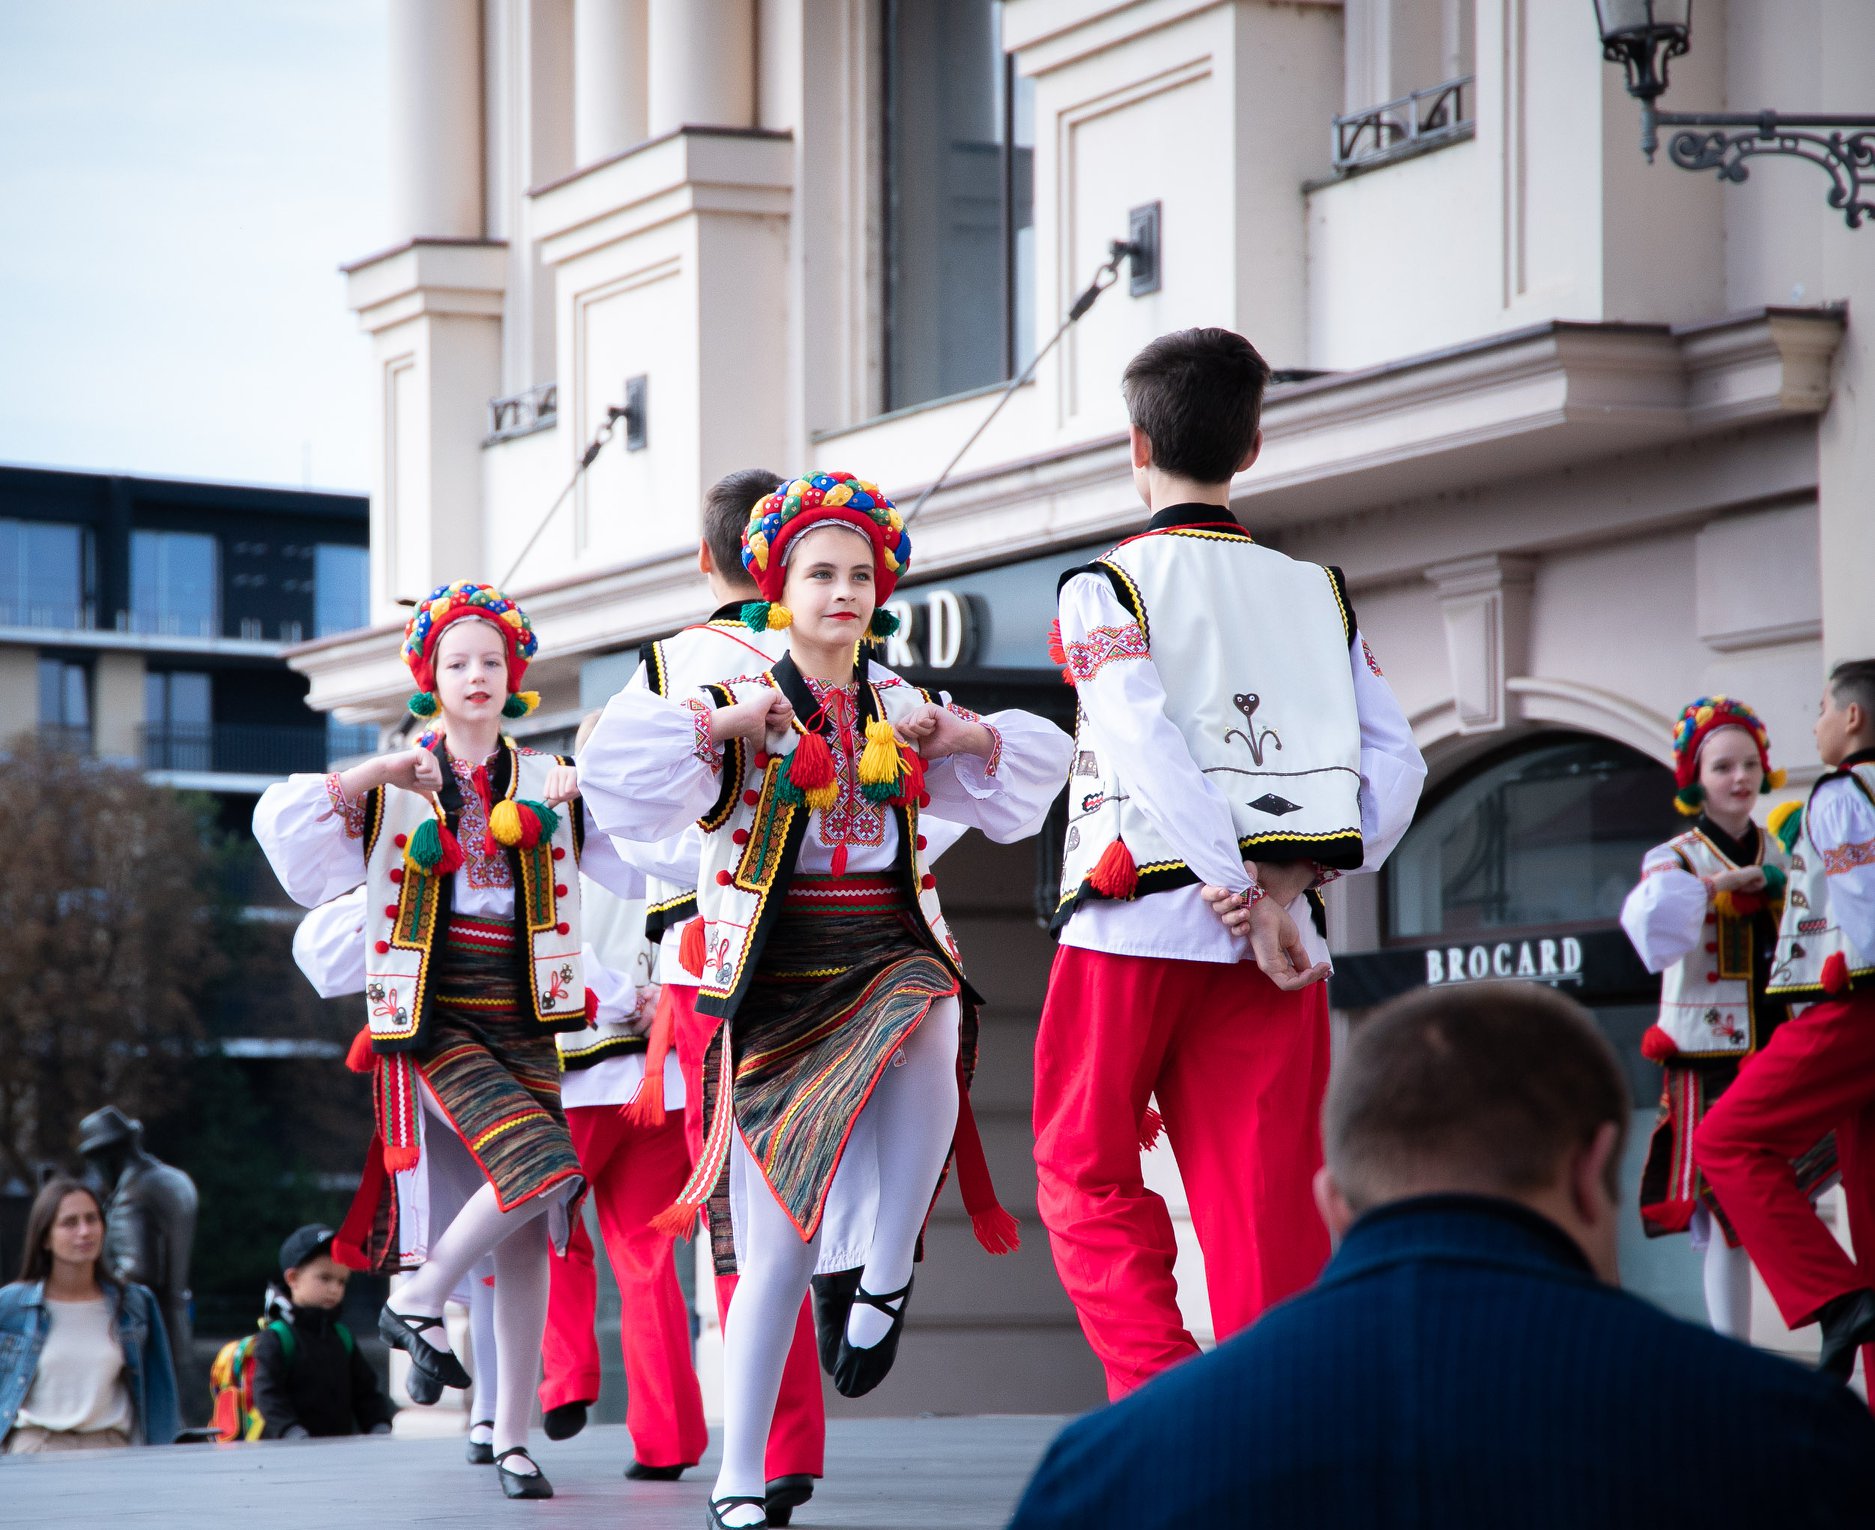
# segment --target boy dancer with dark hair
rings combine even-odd
[[[1116,1398],[1199,1349],[1178,1313],[1171,1219],[1140,1176],[1139,1148],[1156,1132],[1147,1101],[1155,1097],[1187,1190],[1220,1340],[1311,1281],[1328,1255],[1328,1236],[1310,1196],[1321,1158],[1319,1114],[1329,1066],[1326,945],[1291,906],[1339,872],[1376,867],[1409,824],[1425,771],[1407,724],[1358,630],[1340,573],[1259,547],[1230,512],[1230,480],[1255,462],[1267,365],[1245,338],[1221,329],[1199,329],[1162,336],[1133,359],[1124,375],[1135,485],[1153,514],[1145,531],[1061,581],[1057,656],[1078,692],[1080,723],[1072,769],[1057,956],[1037,1037],[1035,1117],[1038,1202],[1059,1271]]]
[[[1803,813],[1798,853],[1821,863],[1828,907],[1809,909],[1822,931],[1833,925],[1838,942],[1814,974],[1822,998],[1785,1022],[1704,1119],[1694,1135],[1693,1153],[1789,1324],[1821,1326],[1821,1368],[1848,1379],[1858,1347],[1875,1342],[1875,658],[1838,664],[1824,688],[1815,734],[1819,756],[1830,769],[1815,785]],[[1830,1129],[1835,1129],[1852,1244],[1858,1253],[1852,1260],[1818,1220],[1798,1184],[1791,1162]],[[1802,963],[1809,955],[1780,942],[1781,963]],[[1805,989],[1800,974],[1783,974],[1792,992]]]

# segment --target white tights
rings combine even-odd
[[[1705,1300],[1711,1326],[1716,1333],[1749,1342],[1751,1301],[1751,1263],[1744,1248],[1729,1246],[1721,1229],[1715,1226],[1710,1230],[1703,1258],[1703,1283]]]
[[[471,1416],[471,1435],[481,1443],[490,1443],[500,1370],[494,1324],[495,1292],[484,1277],[493,1276],[493,1259],[483,1259],[471,1271],[467,1280],[467,1304],[474,1364]],[[475,1427],[486,1420],[486,1427]]]
[[[749,1177],[745,1222],[737,1228],[741,1274],[725,1326],[723,1459],[712,1497],[763,1495],[765,1451],[780,1381],[800,1305],[818,1261],[820,1236],[804,1242],[761,1178],[759,1169],[737,1132],[731,1138],[737,1173]],[[917,1239],[955,1130],[958,1105],[956,1070],[960,1010],[953,999],[934,1005],[882,1076],[865,1110],[875,1118],[879,1188],[878,1209],[861,1286],[880,1295],[900,1289],[911,1278]],[[889,1316],[856,1304],[847,1328],[850,1341],[862,1348],[878,1342],[890,1328]],[[760,1511],[744,1506],[723,1516],[730,1527],[762,1524]]]

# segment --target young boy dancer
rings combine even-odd
[[[1642,1039],[1641,1051],[1664,1068],[1661,1105],[1641,1181],[1641,1220],[1649,1237],[1688,1231],[1703,1255],[1704,1291],[1710,1322],[1717,1332],[1743,1339],[1749,1336],[1750,1264],[1692,1161],[1691,1137],[1707,1109],[1737,1077],[1742,1060],[1762,1049],[1785,1016],[1784,1003],[1766,994],[1787,880],[1785,846],[1751,820],[1755,804],[1784,780],[1770,764],[1768,735],[1758,716],[1741,701],[1721,695],[1696,699],[1684,709],[1673,733],[1678,809],[1696,820],[1687,831],[1648,852],[1622,910],[1622,925],[1649,971],[1663,974],[1659,1019]],[[1811,1156],[1805,1177],[1813,1183],[1834,1173],[1833,1151]]]
[[[876,1386],[895,1358],[923,1227],[956,1138],[968,1205],[986,1241],[1008,1247],[1007,1216],[969,1186],[982,1172],[960,1101],[974,1064],[974,1002],[925,865],[917,820],[926,805],[1007,841],[1035,832],[1054,794],[1069,742],[1044,721],[1016,712],[981,720],[870,670],[858,647],[909,558],[909,539],[888,499],[845,474],[817,474],[757,502],[744,535],[745,561],[764,595],[745,618],[789,634],[789,655],[767,669],[675,701],[625,690],[607,708],[618,727],[593,739],[583,759],[600,822],[620,836],[653,842],[698,819],[705,833],[699,896],[707,946],[698,1008],[723,1018],[704,1067],[705,1148],[696,1174],[672,1213],[686,1223],[709,1198],[718,1260],[743,1272],[726,1328],[724,1457],[709,1516],[718,1527],[765,1524],[763,1452],[784,1359],[811,1274],[840,1275],[844,1309],[832,1334],[835,1384],[850,1397]]]
[[[1800,852],[1821,862],[1827,894],[1826,926],[1833,921],[1841,941],[1816,977],[1824,997],[1784,1023],[1694,1132],[1693,1153],[1790,1327],[1817,1323],[1821,1329],[1821,1367],[1848,1380],[1859,1347],[1875,1341],[1875,713],[1875,658],[1840,663],[1825,685],[1815,733],[1819,756],[1830,769],[1813,788],[1803,813]],[[1857,1252],[1852,1259],[1818,1219],[1797,1181],[1791,1161],[1832,1128],[1836,1132],[1851,1240]]]
[[[503,1356],[493,1424],[497,1480],[509,1498],[550,1498],[553,1489],[525,1449],[546,1314],[550,1246],[563,1249],[585,1185],[561,1109],[556,1031],[587,1027],[580,959],[577,818],[554,810],[578,795],[572,765],[519,747],[501,735],[501,719],[526,715],[538,699],[520,686],[538,644],[521,608],[491,586],[461,580],[431,592],[406,625],[402,654],[418,685],[412,713],[439,720],[423,744],[325,776],[296,776],[269,789],[255,810],[255,833],[288,894],[311,908],[363,883],[366,889],[368,1061],[374,1071],[380,1151],[343,1232],[381,1273],[417,1270],[380,1317],[380,1334],[432,1382],[466,1389],[472,1382],[448,1343],[441,1315],[447,1297],[485,1254],[495,1257],[495,1336]],[[430,1166],[459,1146],[483,1178],[438,1236],[428,1216]]]
[[[1162,336],[1134,358],[1124,375],[1135,485],[1153,515],[1144,533],[1061,581],[1057,656],[1077,691],[1081,719],[1072,768],[1057,956],[1036,1042],[1035,1115],[1038,1204],[1061,1276],[1115,1399],[1198,1349],[1176,1304],[1173,1230],[1163,1201],[1143,1185],[1139,1157],[1149,1097],[1155,1097],[1188,1194],[1220,1340],[1314,1278],[1330,1249],[1310,1188],[1320,1163],[1319,1114],[1329,1063],[1325,946],[1314,930],[1299,934],[1290,904],[1341,871],[1376,868],[1409,824],[1425,771],[1408,726],[1357,628],[1340,574],[1260,547],[1230,513],[1230,480],[1255,462],[1267,365],[1243,337],[1203,328]]]

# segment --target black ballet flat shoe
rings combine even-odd
[[[658,1466],[647,1465],[635,1460],[624,1471],[624,1476],[629,1480],[656,1481],[675,1481],[680,1479],[682,1475],[693,1463]]]
[[[406,1378],[405,1386],[408,1397],[413,1403],[424,1406],[434,1405],[440,1398],[443,1390],[441,1383],[420,1371],[413,1365]]]
[[[839,1351],[844,1339],[848,1316],[863,1270],[855,1269],[812,1277],[810,1283],[819,1357],[823,1371],[831,1377],[834,1373]]]
[[[1864,1344],[1875,1342],[1875,1290],[1845,1294],[1828,1303],[1817,1318],[1823,1334],[1818,1368],[1846,1383],[1852,1376],[1858,1350]]]
[[[857,1398],[873,1390],[888,1374],[895,1360],[912,1285],[910,1280],[898,1291],[875,1295],[856,1285],[852,1303],[867,1305],[887,1314],[892,1321],[888,1331],[875,1345],[857,1349],[848,1342],[843,1327],[832,1376],[837,1391],[844,1397]]]
[[[579,1434],[587,1424],[589,1402],[577,1400],[544,1410],[542,1418],[544,1434],[551,1441],[563,1441]]]
[[[454,1352],[437,1348],[420,1337],[425,1330],[445,1327],[443,1318],[401,1314],[386,1306],[381,1309],[378,1324],[379,1334],[385,1343],[408,1354],[416,1371],[441,1387],[468,1389],[472,1384],[472,1379]]]
[[[744,1495],[711,1499],[706,1510],[706,1530],[754,1530],[754,1525],[765,1525],[769,1523],[766,1517],[747,1526],[728,1526],[722,1517],[722,1512],[744,1506],[762,1507],[766,1516],[766,1502],[764,1498]]]
[[[815,1479],[811,1474],[788,1474],[768,1481],[765,1485],[765,1509],[769,1526],[790,1526],[793,1511],[813,1498]]]
[[[495,1457],[492,1443],[477,1441],[471,1437],[466,1441],[465,1456],[470,1465],[486,1465],[494,1463]],[[471,1432],[476,1428],[493,1428],[492,1421],[478,1420],[471,1424]]]
[[[525,1447],[513,1447],[494,1456],[493,1461],[503,1493],[508,1499],[550,1499],[555,1495],[552,1485],[534,1462]],[[533,1475],[510,1470],[502,1464],[507,1458],[518,1455],[537,1467]]]

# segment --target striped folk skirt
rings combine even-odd
[[[1663,1093],[1641,1178],[1640,1195],[1643,1229],[1650,1238],[1687,1231],[1697,1208],[1704,1206],[1732,1247],[1740,1241],[1692,1155],[1692,1136],[1709,1108],[1737,1076],[1740,1063],[1723,1061],[1704,1065],[1666,1065],[1663,1069]],[[1799,1187],[1814,1201],[1832,1187],[1839,1177],[1835,1137],[1832,1131],[1793,1162]]]
[[[766,943],[744,1001],[711,1041],[703,1070],[704,1150],[685,1196],[695,1203],[706,1197],[716,1268],[723,1274],[736,1269],[730,1202],[728,1135],[737,1129],[772,1192],[805,1242],[819,1231],[843,1152],[863,1109],[892,1058],[937,1002],[960,992],[954,975],[917,935],[916,914],[890,878],[796,876]],[[965,1004],[960,1035],[961,1081],[967,1087],[977,1051],[973,1007]]]
[[[514,928],[509,921],[456,916],[451,919],[437,950],[431,1013],[422,1047],[406,1055],[504,1211],[541,1195],[579,1185],[582,1175],[561,1104],[561,1068],[556,1040],[535,1019],[521,985],[521,958]],[[368,1268],[388,1274],[411,1264],[397,1252],[409,1233],[400,1229],[395,1176],[383,1176],[367,1247]],[[458,1148],[432,1140],[441,1127],[433,1118],[424,1123],[425,1160]],[[424,1164],[434,1187],[440,1164]]]

